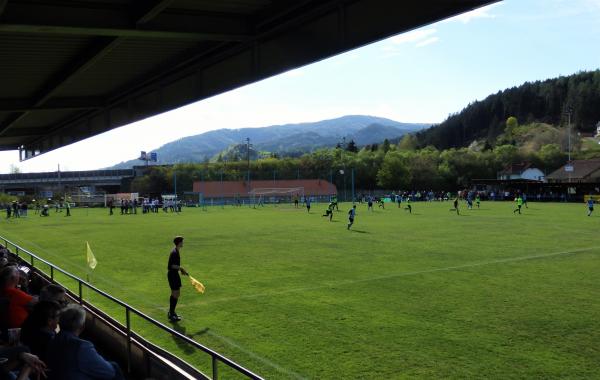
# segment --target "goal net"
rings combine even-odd
[[[248,193],[253,205],[259,205],[267,203],[271,203],[275,204],[280,203],[292,203],[296,197],[299,201],[304,195],[304,187],[293,187],[289,188],[254,188]]]

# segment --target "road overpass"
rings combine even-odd
[[[0,174],[0,191],[9,192],[23,192],[26,194],[37,194],[41,191],[48,191],[68,188],[85,187],[100,188],[114,192],[120,191],[125,182],[130,181],[134,176],[134,169],[120,169],[118,170],[67,171],[31,173]]]

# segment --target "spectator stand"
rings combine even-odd
[[[31,268],[31,276],[37,276],[43,282],[58,284],[66,288],[68,296],[72,301],[80,304],[85,308],[87,316],[85,336],[90,338],[102,351],[111,353],[113,359],[120,363],[130,378],[135,379],[210,379],[217,380],[219,376],[219,363],[225,365],[227,369],[251,379],[261,379],[263,378],[235,362],[141,312],[133,307],[76,276],[43,259],[4,237],[0,237],[0,240],[18,262]],[[197,351],[210,357],[210,376],[171,353],[150,342],[140,335],[133,331],[131,323],[132,317],[143,320],[171,337],[187,344]],[[84,290],[100,296],[114,305],[121,307],[124,312],[125,325],[108,315],[84,299]],[[55,276],[68,279],[75,282],[78,290],[74,292],[56,280]],[[49,275],[40,268],[40,264],[48,268]]]

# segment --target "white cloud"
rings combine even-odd
[[[439,41],[439,39],[436,35],[438,29],[432,28],[424,29],[415,30],[398,35],[385,40],[381,46],[381,51],[385,53],[381,58],[388,58],[397,56],[401,54],[401,46],[409,44],[415,47],[423,47]]]
[[[589,8],[593,9],[600,10],[600,0],[585,0],[585,1]]]
[[[416,30],[408,32],[392,37],[388,39],[392,44],[397,45],[408,43],[418,43],[436,34],[437,30],[435,29],[419,29],[421,30]]]
[[[417,47],[422,47],[435,43],[439,41],[439,38],[437,37],[432,37],[420,42],[415,45]]]
[[[461,14],[456,16],[449,19],[451,21],[459,21],[466,24],[476,19],[492,19],[496,17],[496,15],[491,13],[491,10],[499,4],[497,3],[491,5],[483,7],[478,8],[472,11]]]

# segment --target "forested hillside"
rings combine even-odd
[[[439,149],[468,146],[475,140],[484,140],[492,147],[497,145],[497,137],[503,133],[508,118],[514,116],[523,124],[538,122],[558,126],[566,123],[566,110],[571,109],[571,121],[576,131],[589,132],[595,131],[596,125],[600,120],[600,70],[584,72],[542,81],[528,82],[520,86],[507,89],[470,104],[460,112],[451,116],[440,124],[417,133],[418,146],[423,147],[431,145]]]

